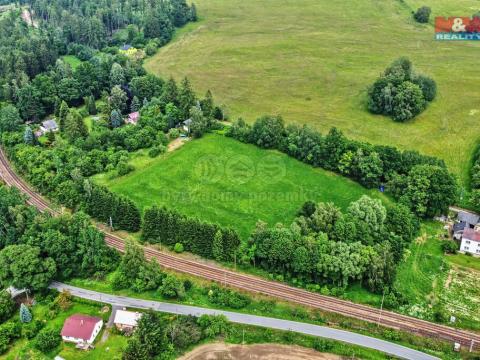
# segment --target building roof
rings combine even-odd
[[[123,45],[120,49],[121,50],[126,51],[132,48],[132,46],[128,44]]]
[[[138,111],[136,112],[131,113],[128,115],[128,119],[131,121],[136,122],[139,120],[140,114]]]
[[[463,231],[467,226],[466,226],[466,222],[462,221],[458,223],[455,223],[453,226],[453,232],[456,233],[459,231]]]
[[[49,131],[50,130],[55,130],[59,127],[58,126],[55,120],[50,119],[42,122],[42,126],[45,130]]]
[[[79,314],[75,314],[66,319],[63,327],[61,332],[61,336],[70,337],[77,339],[81,339],[85,341],[90,339],[94,331],[95,327],[98,322],[102,321],[102,319],[95,317]]]
[[[137,326],[138,321],[141,317],[142,315],[141,313],[122,310],[117,310],[115,315],[114,322],[116,324],[132,326]]]
[[[182,123],[187,126],[188,126],[192,124],[193,120],[191,118],[186,120]]]
[[[462,238],[463,239],[478,242],[480,242],[480,231],[475,231],[474,229],[466,228],[463,233]]]
[[[476,214],[469,212],[463,211],[459,211],[457,217],[460,222],[465,222],[468,224],[470,224],[475,225],[479,223],[480,219],[480,217]]]

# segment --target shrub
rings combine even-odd
[[[158,47],[156,43],[157,42],[151,41],[145,46],[145,51],[147,56],[151,56],[155,54],[157,51]]]
[[[421,6],[423,7],[418,8],[416,12],[414,14],[414,18],[417,22],[422,23],[428,23],[431,12],[431,8],[426,6]]]
[[[34,347],[43,352],[47,352],[53,349],[59,345],[61,341],[60,333],[58,329],[50,328],[45,328],[40,331],[36,337],[34,341]]]
[[[313,348],[317,351],[322,352],[328,352],[332,350],[334,346],[332,342],[327,340],[321,339],[315,339],[313,344]]]
[[[424,110],[425,106],[425,99],[422,91],[419,85],[413,83],[409,81],[405,81],[397,88],[397,92],[393,100],[392,118],[396,121],[404,122],[405,121],[413,118],[419,114]]]
[[[165,146],[161,145],[158,145],[153,147],[149,150],[149,154],[148,152],[149,157],[154,158],[163,153],[165,153],[167,148]]]
[[[117,171],[119,176],[122,176],[126,175],[135,170],[134,166],[131,165],[124,161],[120,161],[117,165]]]
[[[458,250],[459,246],[458,245],[455,241],[443,241],[441,245],[442,249],[445,253],[456,254]]]
[[[198,324],[195,317],[191,316],[181,317],[169,324],[166,330],[167,335],[172,344],[178,349],[185,349],[191,345],[198,343],[202,337],[202,330]]]
[[[162,286],[160,287],[160,291],[162,295],[168,298],[183,298],[185,294],[185,291],[184,284],[174,276],[169,274],[164,278],[162,282]]]
[[[174,247],[174,251],[177,253],[182,253],[184,251],[184,247],[182,243],[176,243]]]
[[[203,330],[204,336],[208,338],[212,338],[219,335],[223,335],[227,333],[228,327],[228,319],[223,315],[202,315],[197,321],[197,322]]]
[[[184,285],[185,291],[189,291],[193,286],[193,283],[189,280],[188,279],[184,281]]]
[[[168,135],[171,140],[176,139],[180,136],[180,134],[179,130],[175,128],[171,128],[168,133]]]
[[[39,320],[34,320],[34,321],[28,324],[23,325],[22,330],[22,335],[28,339],[33,339],[39,332],[44,326],[43,322]]]
[[[240,309],[250,304],[251,301],[250,298],[242,294],[236,292],[232,290],[228,289],[221,288],[215,285],[209,289],[208,293],[210,302],[213,304],[228,307],[235,309]]]

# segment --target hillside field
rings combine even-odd
[[[189,142],[179,149],[153,160],[141,152],[131,162],[137,169],[132,173],[121,178],[109,179],[109,174],[100,174],[94,178],[97,182],[108,186],[112,191],[129,197],[142,209],[154,205],[164,205],[175,208],[181,213],[235,228],[245,240],[259,219],[273,225],[278,222],[289,224],[294,218],[301,206],[306,200],[329,201],[344,209],[364,194],[390,201],[377,190],[367,190],[356,183],[343,177],[307,165],[276,151],[268,151],[215,134],[210,134],[204,138]]]
[[[172,75],[177,79],[188,76],[201,96],[210,88],[217,102],[226,106],[232,118],[242,117],[250,121],[263,114],[282,114],[287,122],[307,123],[323,131],[335,125],[352,138],[413,149],[445,159],[450,168],[465,183],[468,174],[469,160],[480,135],[480,74],[474,65],[479,62],[480,44],[474,41],[444,42],[434,40],[433,17],[438,16],[470,16],[480,8],[478,0],[403,0],[358,0],[353,2],[317,0],[196,0],[196,5],[201,19],[178,32],[174,40],[146,62],[146,69],[165,78]],[[392,61],[401,56],[407,56],[412,60],[417,70],[434,78],[438,86],[438,98],[416,119],[405,124],[396,123],[387,117],[370,115],[366,109],[367,88]],[[432,6],[431,24],[418,24],[412,19],[411,11],[422,5]]]

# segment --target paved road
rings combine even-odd
[[[422,360],[433,360],[438,358],[426,354],[406,347],[378,339],[346,331],[304,323],[284,320],[272,318],[204,308],[145,300],[102,293],[76,287],[57,282],[53,282],[49,287],[58,291],[67,290],[74,296],[117,306],[143,309],[147,309],[174,314],[200,316],[206,314],[224,315],[232,322],[242,324],[258,326],[281,330],[292,331],[308,335],[331,339],[378,350],[403,359]]]

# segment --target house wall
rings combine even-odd
[[[470,253],[475,255],[480,256],[480,242],[470,240],[463,238],[460,247],[460,251]]]
[[[91,337],[87,342],[87,343],[92,344],[97,336],[101,330],[103,326],[103,321],[99,321],[96,325],[93,332]]]
[[[78,338],[63,336],[62,335],[62,339],[65,341],[69,342],[78,343],[83,342],[83,340]]]

